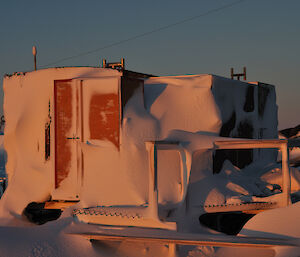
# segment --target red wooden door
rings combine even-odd
[[[84,179],[84,175],[89,172],[94,173],[95,169],[99,169],[103,164],[96,159],[91,159],[82,153],[81,144],[87,145],[92,144],[96,145],[101,144],[105,141],[119,149],[120,141],[120,120],[119,87],[120,80],[119,77],[110,77],[108,78],[103,78],[80,80],[57,80],[54,84],[55,129],[55,189],[52,194],[52,199],[57,200],[79,200],[79,194],[81,185]]]
[[[79,86],[77,81],[67,80],[57,80],[54,84],[55,123],[55,189],[52,196],[53,199],[62,200],[74,200],[79,198],[79,177],[81,156],[79,143],[80,143],[81,132],[80,113],[80,108]]]

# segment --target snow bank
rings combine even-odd
[[[255,216],[247,222],[240,233],[240,235],[251,236],[271,237],[278,238],[286,237],[287,238],[294,238],[299,240],[300,236],[300,225],[299,221],[300,211],[300,202],[294,204],[284,208],[280,208],[263,212]],[[291,257],[295,256],[299,256],[299,248],[293,248],[290,247],[286,248],[276,248],[276,256],[280,257],[287,256]]]
[[[0,245],[1,256],[8,256],[12,257],[29,256],[58,257],[85,256],[97,257],[95,256],[113,256],[106,254],[105,250],[100,252],[95,249],[88,240],[78,237],[70,236],[64,233],[64,230],[71,225],[72,220],[68,219],[63,219],[58,222],[52,222],[43,226],[33,227],[24,223],[22,227],[10,226],[0,226],[0,232],[1,236]]]
[[[263,236],[268,236],[281,237],[283,236],[300,238],[300,226],[299,222],[300,208],[300,202],[299,202],[284,208],[279,208],[263,212],[255,216],[250,220],[246,224],[243,229],[240,233],[242,235],[254,236],[259,234]]]
[[[208,132],[218,134],[222,124],[219,109],[211,92],[212,80],[212,76],[206,75],[196,75],[194,76],[184,76],[164,77],[150,78],[145,81],[145,108],[158,120],[161,130],[160,137],[165,138],[171,130],[179,130],[191,132]],[[210,115],[202,117],[205,113]]]

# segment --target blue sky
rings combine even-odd
[[[247,66],[248,81],[260,81],[276,85],[279,113],[279,129],[299,125],[300,97],[300,83],[298,77],[300,62],[300,0],[245,0],[231,7],[150,35],[90,54],[55,64],[54,66],[98,66],[103,58],[114,62],[125,56],[126,69],[159,75],[194,74],[208,73],[229,77],[231,67],[240,72],[243,66]],[[0,1],[0,14],[0,76],[17,71],[27,71],[33,69],[32,44],[38,47],[38,67],[54,62],[62,58],[79,54],[91,50],[188,18],[236,1],[232,0],[166,0],[154,1],[137,0],[91,1],[66,0],[38,1],[29,0],[23,1]]]

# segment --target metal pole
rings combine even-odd
[[[121,58],[121,65],[122,69],[125,69],[125,59],[123,58]]]
[[[34,55],[34,70],[37,70],[37,63],[36,59],[37,51],[36,46],[33,46],[32,51],[33,57]]]
[[[106,59],[103,59],[102,62],[102,68],[106,68]]]

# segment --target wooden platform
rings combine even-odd
[[[86,238],[90,240],[111,241],[120,241],[148,243],[172,244],[183,245],[211,246],[222,247],[235,247],[258,248],[271,248],[275,246],[281,246],[300,247],[299,242],[295,240],[285,239],[244,237],[235,236],[212,235],[208,235],[176,232],[172,234],[158,235],[141,235],[141,233],[136,234],[132,233],[128,234],[124,233],[117,234],[113,233],[90,233],[87,232],[83,233],[69,233],[72,235],[80,236]]]
[[[63,210],[69,207],[78,203],[80,201],[47,201],[49,202],[45,202],[44,209],[59,209]]]

